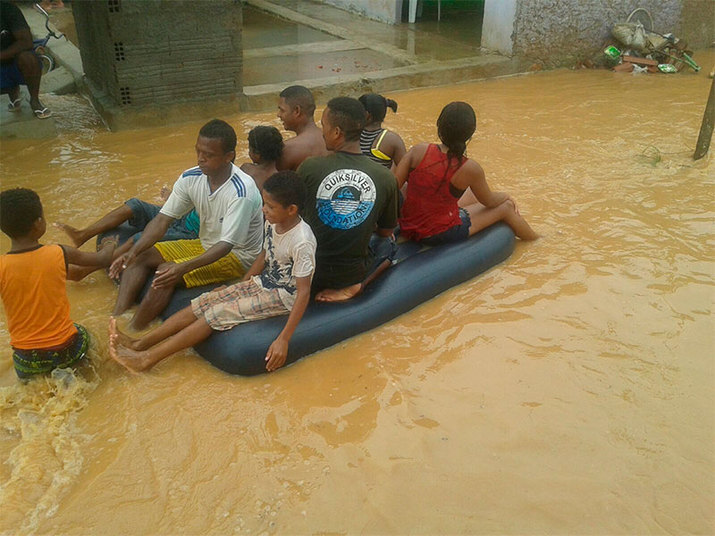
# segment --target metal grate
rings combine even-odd
[[[107,5],[108,5],[108,9],[110,13],[116,13],[120,12],[121,8],[121,0],[108,0]]]

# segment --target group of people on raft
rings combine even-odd
[[[388,107],[396,111],[397,103],[378,94],[334,98],[328,102],[317,125],[314,120],[315,104],[311,91],[301,86],[290,86],[280,93],[277,113],[285,130],[297,134],[284,142],[279,131],[271,126],[256,126],[247,136],[251,163],[235,166],[236,135],[230,124],[215,118],[200,129],[196,143],[197,166],[182,172],[161,207],[133,198],[82,230],[59,222],[74,246],[39,244],[47,225],[38,195],[30,189],[16,188],[0,192],[0,227],[12,240],[11,250],[0,258],[0,292],[6,313],[16,372],[23,379],[73,365],[85,356],[88,346],[88,331],[71,320],[64,280],[79,280],[96,269],[105,268],[120,285],[110,324],[109,346],[111,357],[132,372],[144,371],[176,352],[205,340],[216,330],[227,330],[240,323],[287,314],[285,326],[266,352],[266,371],[273,371],[284,365],[290,340],[311,299],[324,302],[348,301],[392,264],[396,250],[395,235],[431,246],[462,240],[496,222],[504,220],[523,241],[538,238],[508,194],[490,190],[481,165],[466,157],[466,146],[476,129],[476,116],[470,104],[455,101],[445,106],[436,122],[440,143],[421,143],[408,150],[399,135],[381,127]],[[129,322],[129,331],[143,331],[167,306],[176,287],[224,284],[201,295],[157,327],[137,337],[119,329],[116,319],[134,305],[150,278],[152,282]],[[125,222],[138,232],[121,245],[110,231]],[[110,232],[93,253],[77,249],[91,237]]]

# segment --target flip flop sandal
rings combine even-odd
[[[20,110],[21,108],[22,103],[22,99],[21,98],[17,98],[17,99],[13,101],[11,100],[8,106],[8,110],[12,112],[16,112]]]
[[[52,112],[47,107],[43,107],[45,108],[34,110],[34,112],[35,116],[39,119],[44,119],[48,118],[52,116]]]

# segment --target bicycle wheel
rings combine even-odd
[[[39,54],[38,57],[40,59],[42,71],[43,76],[54,69],[54,59],[50,56],[46,54]]]
[[[637,8],[632,11],[627,19],[627,23],[641,23],[646,31],[653,31],[653,22],[652,17],[647,9],[641,8]]]

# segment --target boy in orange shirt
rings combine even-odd
[[[0,192],[0,230],[11,238],[11,249],[7,254],[0,256],[0,294],[5,310],[13,351],[14,366],[18,377],[23,379],[50,372],[56,368],[70,367],[85,357],[89,344],[89,336],[85,328],[72,322],[70,318],[70,307],[65,286],[68,264],[84,266],[109,266],[117,241],[106,240],[97,253],[83,252],[73,247],[57,245],[42,245],[38,241],[47,230],[40,198],[32,189],[16,188]]]

